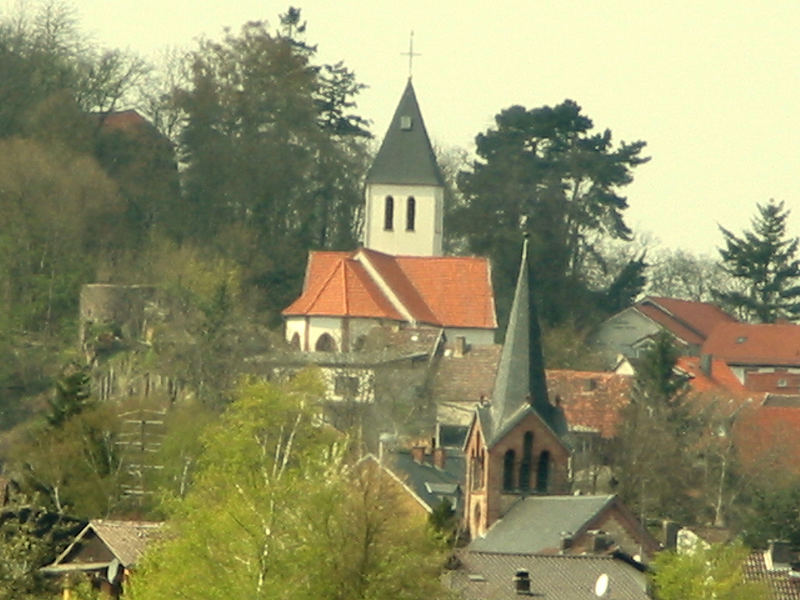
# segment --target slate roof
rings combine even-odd
[[[96,519],[90,521],[74,540],[50,566],[44,568],[48,571],[55,572],[69,570],[81,570],[86,567],[101,568],[110,562],[109,554],[114,557],[125,567],[133,567],[144,552],[148,544],[158,538],[162,532],[163,522],[127,521]],[[91,549],[91,541],[94,536],[102,542],[102,548]],[[83,546],[90,547],[89,555],[82,552]]]
[[[351,252],[310,252],[303,290],[299,298],[283,311],[285,316],[304,315],[376,318],[423,323],[447,327],[493,329],[497,327],[489,262],[486,258],[466,257],[423,257],[393,256],[364,248]]]
[[[770,588],[773,600],[800,600],[800,575],[788,569],[768,569],[764,550],[750,553],[743,568],[746,581],[766,582]]]
[[[609,556],[582,556],[568,555],[560,556],[529,554],[491,554],[476,552],[466,552],[459,556],[462,566],[449,574],[446,580],[450,587],[467,600],[518,600],[522,597],[533,597],[545,600],[597,600],[594,587],[598,577],[605,572],[609,579],[609,597],[619,600],[644,600],[648,598],[645,575],[628,562]],[[521,595],[515,591],[514,577],[519,570],[528,571],[530,579],[530,593]]]
[[[400,480],[404,482],[425,505],[429,511],[436,507],[441,500],[440,496],[447,496],[455,510],[460,510],[461,487],[465,476],[465,462],[463,454],[455,454],[448,452],[443,469],[436,468],[427,456],[425,461],[421,463],[414,461],[409,450],[398,450],[385,455],[385,466],[391,470]]]
[[[477,408],[476,414],[488,446],[492,447],[517,423],[530,413],[537,414],[559,439],[567,431],[562,410],[549,403],[539,329],[535,307],[530,300],[531,296],[528,257],[528,239],[523,244],[519,273],[502,350],[490,402]]]
[[[728,364],[749,365],[795,366],[800,365],[800,325],[790,324],[766,324],[724,323],[715,328],[702,346],[701,352],[726,361]]]
[[[400,184],[415,184],[443,186],[443,179],[434,154],[422,117],[410,77],[380,148],[366,178],[367,183]],[[404,118],[410,119],[408,128],[403,127]]]
[[[727,323],[736,322],[736,319],[715,305],[710,303],[683,300],[672,298],[651,296],[634,305],[636,309],[671,332],[675,336],[689,344],[701,345],[719,323]]]
[[[546,370],[548,391],[551,397],[558,398],[570,432],[595,432],[605,439],[613,438],[621,421],[621,410],[628,405],[632,378],[626,375],[604,372],[561,370]]]
[[[475,538],[469,545],[468,550],[478,552],[523,553],[536,553],[559,552],[562,541],[562,532],[570,532],[575,536],[579,535],[594,518],[611,506],[615,499],[615,495],[585,496],[573,496],[529,496],[521,499],[508,510],[505,515],[491,526],[484,536]]]

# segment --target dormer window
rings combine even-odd
[[[407,198],[406,215],[406,231],[415,231],[415,199],[412,195]]]
[[[407,130],[405,131],[411,130],[412,126],[412,121],[411,116],[407,116],[405,115],[400,117],[400,128],[403,130]]]
[[[389,231],[393,231],[394,200],[392,196],[386,196],[385,200],[384,223],[384,230]]]
[[[747,337],[745,336],[740,336],[736,338],[736,343],[739,344],[745,343],[747,341]]]

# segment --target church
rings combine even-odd
[[[368,333],[376,327],[398,330],[410,328],[436,329],[447,340],[463,339],[467,345],[492,345],[497,326],[489,260],[482,257],[442,257],[444,184],[422,117],[412,83],[409,79],[380,148],[366,178],[364,247],[348,252],[310,252],[302,294],[283,311],[286,340],[299,351],[347,353],[360,350]]]
[[[335,394],[344,369],[357,385],[354,359],[364,347],[366,337],[377,329],[396,333],[409,332],[429,346],[421,356],[432,378],[452,391],[456,386],[455,370],[479,372],[485,381],[478,384],[473,380],[455,391],[455,403],[463,407],[459,424],[442,415],[443,397],[433,385],[431,395],[440,409],[428,425],[428,432],[436,425],[435,446],[443,448],[442,426],[457,425],[462,429],[453,451],[463,456],[465,467],[457,478],[466,489],[462,507],[466,528],[473,537],[482,535],[518,499],[531,494],[561,494],[569,492],[569,449],[561,437],[567,431],[562,411],[549,402],[536,318],[530,300],[527,247],[524,242],[519,278],[502,354],[494,341],[497,325],[489,259],[442,256],[444,183],[427,133],[410,78],[365,183],[365,246],[349,252],[310,252],[302,294],[284,312],[286,340],[313,363],[338,370],[328,381]],[[483,352],[489,357],[482,365],[472,361]],[[379,402],[380,392],[374,392],[366,402]],[[403,376],[409,388],[412,376]],[[424,331],[437,335],[425,338]]]

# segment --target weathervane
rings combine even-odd
[[[413,38],[414,34],[413,29],[410,33],[409,44],[409,48],[408,52],[402,53],[400,55],[408,56],[409,64],[409,80],[412,76],[413,56],[421,56],[421,54],[413,52]]]

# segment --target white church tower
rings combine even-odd
[[[366,179],[366,217],[364,247],[395,256],[442,256],[442,235],[444,183],[428,137],[410,78],[408,82],[377,155]]]

